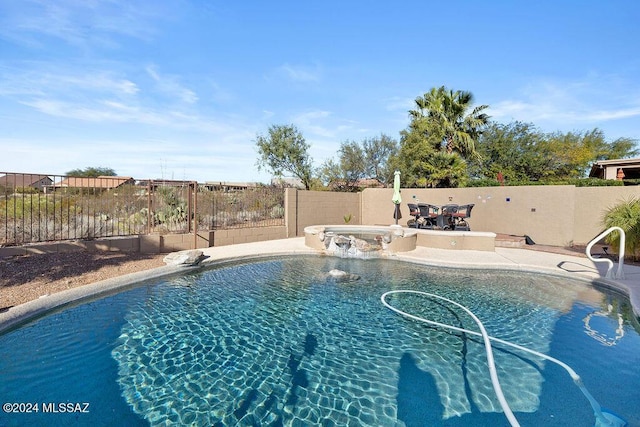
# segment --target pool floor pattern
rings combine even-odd
[[[381,305],[378,297],[386,290],[400,288],[435,290],[469,306],[487,321],[487,328],[506,340],[511,339],[541,352],[547,352],[554,324],[558,317],[558,310],[524,299],[497,297],[514,283],[498,283],[493,279],[458,274],[447,278],[429,278],[405,266],[401,270],[386,262],[338,264],[362,279],[342,283],[325,274],[337,263],[313,259],[263,263],[212,271],[180,279],[173,288],[130,312],[112,356],[118,361],[120,386],[128,403],[154,425],[177,423],[184,425],[393,425],[408,414],[425,412],[424,407],[432,408],[427,415],[438,421],[474,412],[501,412],[487,372],[484,349],[479,340],[429,328],[395,315]],[[498,349],[495,353],[504,392],[514,412],[533,412],[538,409],[544,362]],[[446,323],[476,330],[472,322],[452,308],[411,296],[396,297],[403,309]],[[412,387],[414,374],[419,372],[438,394],[427,404]],[[579,286],[572,292],[549,292],[555,297],[574,298]],[[558,286],[553,279],[547,279],[541,288]],[[520,286],[527,287],[534,278],[522,278]]]
[[[0,336],[0,395],[8,402],[90,402],[89,414],[0,414],[0,426],[45,425],[86,425],[303,426],[507,426],[490,383],[484,350],[478,338],[436,329],[395,314],[383,306],[379,297],[388,290],[409,289],[435,293],[465,304],[481,318],[490,334],[554,356],[574,367],[599,403],[624,417],[631,427],[640,425],[640,395],[636,392],[640,383],[640,335],[621,314],[629,313],[628,299],[592,287],[587,283],[549,276],[515,272],[441,269],[383,259],[363,260],[328,257],[299,256],[224,265],[214,269],[144,284],[114,295],[63,309]],[[523,426],[594,426],[592,408],[562,368],[497,344],[494,349],[499,376],[507,399]],[[421,297],[404,294],[388,298],[397,308],[437,321],[475,330],[475,324],[458,309]],[[327,274],[334,268],[351,273],[343,280]]]

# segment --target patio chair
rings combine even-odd
[[[438,214],[439,207],[435,205],[424,203],[418,203],[418,207],[421,217],[426,219],[425,226],[421,228],[427,228],[431,229],[435,227]]]
[[[437,226],[443,230],[455,230],[455,216],[460,206],[453,204],[442,205],[440,214],[438,217]]]
[[[470,218],[472,209],[475,204],[469,204],[465,205],[458,205],[456,212],[452,214],[452,218],[454,223],[454,230],[463,231],[470,231],[470,227],[466,219]]]
[[[410,203],[408,205],[410,213],[414,218],[408,221],[407,226],[414,228],[431,229],[435,227],[438,207],[434,205],[423,203],[414,204]]]

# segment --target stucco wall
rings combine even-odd
[[[295,225],[289,225],[289,237],[300,236],[304,236],[304,228],[311,225],[332,224],[345,224],[344,216],[351,214],[350,224],[361,224],[361,193],[350,193],[315,191],[300,191],[293,189],[288,189],[286,195],[287,212],[286,219],[288,222],[295,221]]]
[[[527,234],[538,244],[565,246],[573,244],[585,245],[603,229],[602,219],[606,209],[625,199],[640,196],[640,187],[585,187],[563,186],[522,186],[518,187],[492,187],[449,189],[402,189],[401,224],[406,225],[406,221],[410,218],[407,204],[416,201],[440,205],[449,203],[462,204],[475,203],[469,223],[472,231],[484,231],[522,236]],[[362,224],[387,225],[393,223],[392,189],[365,189],[362,194]]]
[[[184,250],[193,249],[195,244],[194,234],[168,234],[164,235],[152,234],[146,235],[99,239],[88,241],[77,241],[51,242],[22,246],[0,248],[0,257],[33,254],[80,251],[105,251],[153,253],[166,253]],[[198,233],[197,248],[205,248],[211,246],[221,246],[242,243],[281,239],[286,238],[286,226],[273,226],[270,227],[240,228],[236,229],[204,231]]]
[[[576,207],[574,221],[574,238],[576,242],[588,242],[604,229],[602,221],[607,210],[614,206],[632,198],[636,198],[640,197],[640,186],[624,186],[620,187],[588,187],[576,188]]]

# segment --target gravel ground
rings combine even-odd
[[[0,258],[0,311],[4,311],[11,307],[33,300],[45,295],[130,273],[141,271],[165,265],[163,259],[166,254],[144,254],[129,252],[67,252]]]

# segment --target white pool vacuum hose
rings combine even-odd
[[[395,290],[384,293],[381,297],[382,304],[391,310],[408,318],[434,326],[446,329],[482,337],[486,352],[490,376],[495,393],[506,417],[513,427],[520,425],[507,403],[502,391],[497,374],[491,344],[491,340],[537,356],[555,363],[565,369],[588,400],[593,409],[596,420],[596,427],[605,426],[622,427],[628,424],[624,420],[611,413],[603,412],[601,407],[584,385],[579,375],[569,366],[560,360],[528,348],[488,335],[481,321],[466,307],[452,300],[435,294],[412,290]],[[392,294],[414,294],[444,301],[462,309],[475,321],[479,328],[480,332],[470,330],[422,318],[395,308],[386,301],[386,297]]]

